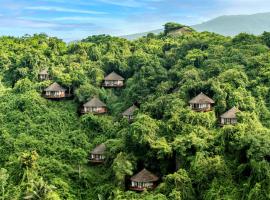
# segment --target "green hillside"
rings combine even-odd
[[[198,25],[192,26],[198,31],[206,31],[218,33],[223,35],[232,36],[236,35],[242,32],[244,32],[257,35],[261,34],[265,31],[270,31],[270,13],[259,13],[261,14],[247,15],[242,15],[222,16],[206,22]]]
[[[270,64],[270,32],[259,36],[241,34],[233,38],[226,37],[212,33],[200,33],[195,32],[178,37],[168,37],[162,34],[157,36],[153,35],[134,41],[102,35],[89,37],[77,43],[67,44],[56,38],[51,38],[43,34],[18,38],[12,37],[0,37],[0,153],[0,197],[4,200],[40,199],[53,200],[65,199],[72,200],[137,200],[159,200],[232,199],[262,200],[270,198]],[[155,189],[139,193],[129,190],[130,177],[142,170],[144,167],[160,178]],[[94,96],[99,98],[107,105],[108,113],[103,115],[86,114],[82,116],[79,111],[84,103]],[[53,82],[57,82],[73,94],[72,98],[53,100],[42,98],[42,91]],[[214,100],[213,109],[207,112],[196,112],[190,108],[188,101],[202,92]],[[121,88],[107,88],[101,87],[104,77],[113,71],[125,78],[125,86]],[[220,127],[220,115],[235,106],[241,111],[237,115],[237,124]],[[98,165],[89,163],[90,152],[101,143],[106,144],[105,162]],[[134,103],[137,107],[132,124],[122,117],[122,113]],[[37,74],[44,69],[48,69],[51,80],[40,81]]]
[[[260,14],[246,15],[230,15],[218,17],[214,19],[207,21],[203,23],[192,26],[195,30],[200,31],[198,32],[207,31],[212,32],[227,36],[234,36],[238,34],[243,32],[258,35],[262,34],[265,31],[270,31],[270,13],[258,13]],[[145,36],[149,33],[153,33],[158,34],[162,32],[162,28],[157,30],[147,32],[128,35],[123,37],[130,40],[137,39],[143,36]]]

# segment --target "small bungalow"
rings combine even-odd
[[[107,112],[107,108],[106,104],[102,102],[99,98],[95,97],[93,98],[89,101],[83,105],[82,113],[84,114],[87,113],[99,114],[103,114]]]
[[[134,113],[138,108],[138,107],[134,105],[132,106],[126,110],[126,111],[122,113],[122,116],[130,121],[132,121],[134,118]]]
[[[212,104],[216,103],[213,101],[215,100],[213,100],[207,96],[203,93],[201,91],[201,93],[189,101],[190,106],[194,111],[203,112],[210,111],[212,108]]]
[[[233,125],[237,123],[237,118],[236,114],[241,111],[238,110],[238,108],[234,107],[232,108],[223,114],[222,114],[220,118],[221,118],[221,126],[230,124]]]
[[[89,160],[91,163],[103,163],[105,159],[105,154],[104,156],[106,149],[106,148],[105,144],[101,144],[97,146],[91,151],[90,155]]]
[[[39,78],[41,81],[48,80],[50,79],[49,74],[47,69],[44,69],[40,71],[39,74]]]
[[[59,85],[58,83],[54,82],[54,83],[49,86],[49,87],[44,90],[45,92],[44,97],[50,99],[56,99],[65,98],[66,96],[66,89]]]
[[[117,74],[118,73],[113,72],[111,73],[104,78],[104,82],[103,86],[106,87],[123,87],[124,85],[124,78]]]
[[[157,182],[159,179],[158,177],[150,172],[146,169],[144,169],[137,174],[132,177],[131,177],[130,181],[131,180],[130,190],[139,191],[143,191],[145,189],[153,189],[157,186]]]

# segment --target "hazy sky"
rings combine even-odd
[[[101,34],[103,33],[115,35],[124,35],[162,28],[163,24],[169,21],[173,21],[191,25],[199,23],[220,15],[229,14],[249,14],[270,11],[270,0],[39,0],[0,0],[0,35],[11,35],[20,36],[25,34],[42,33],[46,33],[51,36],[56,36],[68,41],[73,40],[80,39],[93,34]]]

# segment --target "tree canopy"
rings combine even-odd
[[[70,200],[101,199],[141,199],[146,200],[203,199],[207,200],[218,199],[270,199],[270,50],[270,32],[257,36],[242,33],[233,38],[223,36],[208,32],[184,34],[174,37],[166,36],[168,31],[184,26],[174,23],[167,23],[165,27],[165,34],[151,35],[133,41],[105,35],[91,36],[83,40],[67,44],[61,40],[44,34],[20,37],[0,37],[0,153],[0,199],[44,199],[51,200],[66,199]],[[159,186],[153,191],[146,191],[139,193],[128,191],[129,178],[145,167],[160,178]],[[74,94],[74,98],[58,101],[44,99],[41,95],[42,90],[55,81]],[[81,106],[93,96],[98,96],[108,107],[108,114],[99,116],[91,114],[80,116],[78,112]],[[187,102],[202,91],[216,101],[211,112],[193,112]],[[104,77],[113,70],[125,78],[125,88],[107,89],[100,86]],[[101,165],[90,165],[88,161],[90,151],[103,142],[106,146],[106,162]],[[219,126],[219,116],[234,106],[239,107],[238,121],[236,125]],[[133,123],[122,118],[121,114],[134,103],[138,106]],[[42,81],[38,80],[38,73],[45,68],[53,79]]]

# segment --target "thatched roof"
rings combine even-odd
[[[201,91],[201,93],[189,101],[190,104],[200,104],[209,103],[211,104],[215,103],[214,100],[213,100],[207,96],[203,93]]]
[[[138,107],[134,105],[130,107],[128,109],[122,113],[122,115],[127,116],[132,116],[135,110],[139,108]]]
[[[101,144],[97,146],[91,151],[91,154],[96,154],[101,155],[105,153],[106,148],[105,144]]]
[[[222,113],[221,118],[229,118],[234,119],[232,118],[237,118],[236,113],[240,112],[238,108],[234,107],[232,108],[223,114]]]
[[[132,177],[131,176],[131,181],[138,182],[153,182],[158,181],[159,178],[158,177],[147,170],[145,169],[144,169],[138,173]]]
[[[54,82],[54,83],[50,85],[50,86],[45,89],[45,91],[57,92],[58,91],[65,91],[67,90],[58,84],[59,83]]]
[[[99,98],[95,97],[93,98],[82,106],[86,107],[106,107],[106,104],[102,102]]]
[[[117,81],[118,80],[122,81],[125,79],[116,73],[114,72],[113,72],[111,73],[104,78],[104,80],[109,81]]]
[[[48,75],[48,70],[46,69],[44,69],[40,71],[39,74],[40,75]]]

